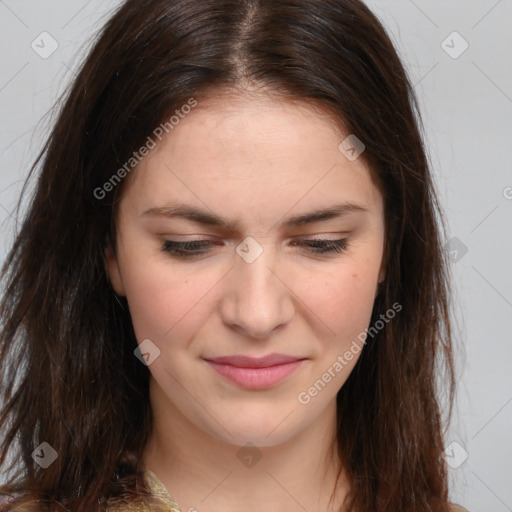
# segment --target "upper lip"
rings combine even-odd
[[[214,363],[223,364],[244,368],[262,368],[299,361],[305,358],[293,356],[273,353],[259,358],[241,355],[227,356],[212,358],[206,358],[206,360]]]

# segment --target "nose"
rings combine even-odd
[[[276,264],[276,259],[271,250],[267,247],[258,258],[251,262],[246,261],[242,257],[236,256],[233,269],[227,276],[229,280],[227,284],[221,306],[221,314],[224,324],[246,337],[261,340],[268,338],[275,331],[282,328],[291,321],[295,312],[292,292],[288,286],[287,280]]]

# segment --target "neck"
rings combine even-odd
[[[339,468],[336,441],[336,410],[335,401],[317,421],[293,437],[278,445],[261,447],[235,445],[209,435],[189,421],[167,399],[165,408],[153,408],[153,432],[143,454],[143,461],[147,469],[154,472],[183,511],[194,510],[205,512],[229,512],[243,510],[250,512],[261,510],[263,505],[266,512],[282,512],[302,510],[328,512],[339,510],[347,489],[345,476],[342,472],[333,501],[329,502]],[[155,393],[164,393],[153,381],[152,392],[152,404]]]

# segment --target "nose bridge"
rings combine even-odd
[[[293,310],[289,290],[277,276],[276,264],[277,260],[276,253],[271,244],[263,244],[250,236],[236,248],[235,267],[231,273],[230,293],[225,297],[228,302],[223,309],[224,313],[224,321],[232,326],[243,329],[252,337],[258,338],[265,337],[278,326],[289,321]]]

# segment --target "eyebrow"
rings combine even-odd
[[[240,221],[232,221],[208,211],[189,205],[182,203],[178,203],[170,206],[154,207],[147,210],[141,215],[160,216],[171,218],[182,218],[200,224],[222,228],[229,231],[238,232],[242,231]],[[286,218],[279,222],[280,228],[294,228],[318,222],[345,217],[353,213],[369,213],[366,208],[358,204],[346,202],[346,203],[337,204],[326,208]]]

